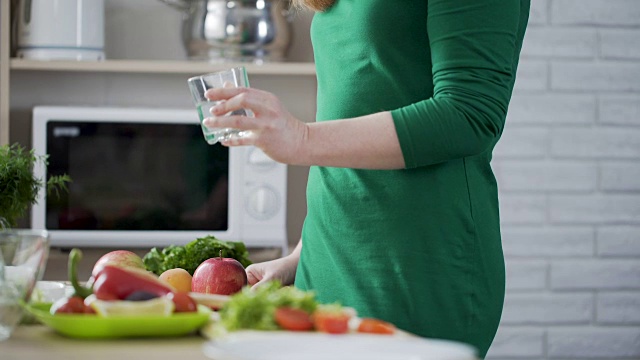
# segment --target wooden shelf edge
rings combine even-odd
[[[9,45],[10,41],[10,5],[9,1],[1,1],[0,4],[0,146],[8,144],[10,140],[9,122],[10,106],[9,96],[10,82],[10,67],[9,63],[10,53]]]
[[[12,58],[10,62],[10,70],[15,71],[49,71],[72,72],[108,72],[131,73],[178,74],[191,74],[195,75],[224,69],[241,65],[246,67],[248,73],[259,75],[292,75],[315,76],[315,63],[297,62],[265,63],[261,64],[233,62],[223,63],[213,63],[198,61],[149,60],[115,60],[93,61],[47,61]]]

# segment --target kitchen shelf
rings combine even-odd
[[[46,61],[11,58],[10,63],[10,71],[49,71],[72,72],[91,72],[98,73],[103,72],[126,73],[180,74],[197,74],[211,72],[241,65],[246,67],[248,73],[259,75],[292,75],[315,76],[315,64],[308,62],[286,62],[257,64],[253,63],[228,62],[222,63],[213,63],[202,61],[145,60],[115,60],[93,61]]]

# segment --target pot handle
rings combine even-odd
[[[190,1],[191,0],[159,0],[162,2],[178,10],[183,11],[189,9]]]

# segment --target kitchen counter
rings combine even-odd
[[[268,356],[272,359],[282,352],[288,358],[304,359],[309,355],[316,360],[321,353],[328,359],[374,358],[379,359],[386,355],[390,358],[468,359],[477,360],[470,347],[458,343],[436,340],[413,342],[415,336],[401,331],[394,337],[382,336],[378,339],[370,338],[380,335],[344,335],[345,338],[352,337],[351,341],[340,340],[343,336],[335,336],[328,334],[273,332],[249,332],[227,343],[235,348],[231,352],[251,357]],[[10,339],[0,343],[0,360],[198,360],[213,360],[204,354],[203,348],[207,341],[205,337],[196,334],[182,337],[160,338],[85,340],[65,337],[42,325],[23,325],[18,327]],[[225,345],[221,345],[218,351],[224,352]],[[237,342],[241,337],[245,342]]]
[[[192,335],[183,337],[167,338],[88,340],[67,338],[42,325],[20,325],[9,339],[0,343],[0,360],[34,360],[38,359],[55,360],[152,360],[201,360],[208,359],[203,353],[202,348],[207,339],[197,335]]]

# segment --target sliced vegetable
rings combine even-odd
[[[197,303],[208,307],[216,311],[221,309],[224,305],[226,303],[230,300],[230,296],[226,295],[212,294],[208,294],[191,292],[187,294]]]
[[[330,305],[325,305],[317,309],[312,315],[314,326],[317,331],[333,334],[341,334],[349,332],[349,321],[353,315],[338,305],[332,304]]]
[[[371,318],[363,318],[358,326],[357,331],[361,333],[384,334],[394,334],[396,331],[396,327],[392,324],[388,322],[377,319]]]
[[[175,306],[175,312],[197,312],[197,304],[187,293],[179,292],[174,293],[170,293],[165,296],[172,301]]]
[[[295,331],[307,331],[312,330],[314,326],[310,315],[306,312],[300,309],[293,308],[289,307],[281,307],[276,309],[274,315],[276,323],[284,330]]]
[[[124,300],[131,301],[144,301],[156,298],[159,296],[155,294],[145,291],[134,291],[134,292],[127,296]]]
[[[226,330],[231,331],[242,329],[269,330],[279,330],[280,326],[276,322],[274,314],[277,308],[286,307],[300,309],[308,313],[312,313],[318,305],[315,299],[315,293],[303,291],[293,287],[282,287],[279,282],[275,281],[256,288],[245,287],[239,292],[230,297],[228,302],[226,302],[220,311],[221,322]]]
[[[85,313],[86,309],[83,298],[77,296],[73,296],[68,298],[62,298],[53,303],[50,309],[50,313],[55,315],[61,313],[74,313],[76,314],[81,313]]]
[[[97,298],[101,300],[124,300],[133,293],[137,291],[144,291],[159,296],[163,296],[175,290],[171,286],[161,281],[154,275],[144,270],[129,268],[121,268],[109,265],[106,265],[95,277],[93,285],[93,291]]]
[[[95,298],[90,303],[91,306],[99,316],[107,317],[111,316],[134,315],[151,315],[170,316],[174,312],[175,306],[173,302],[166,297],[159,297],[150,300],[142,301],[128,301],[124,300],[118,301],[106,301]]]

